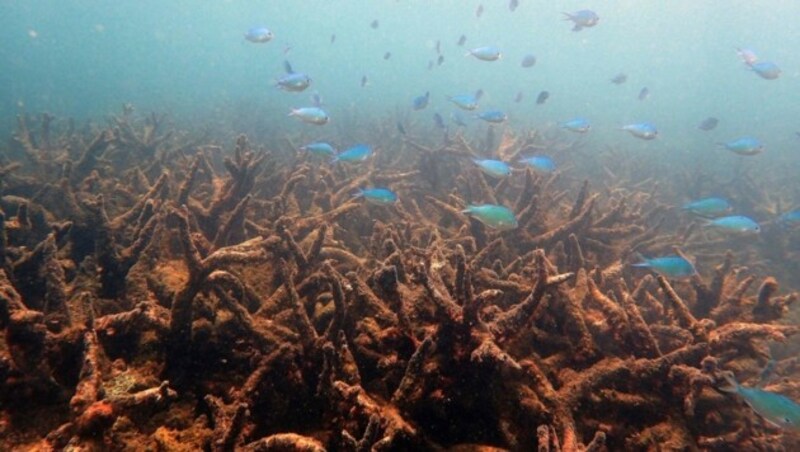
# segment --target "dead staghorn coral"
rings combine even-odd
[[[128,108],[105,129],[77,130],[46,114],[33,132],[25,116],[0,165],[3,193],[0,220],[0,325],[6,333],[0,349],[2,448],[266,450],[509,450],[786,449],[800,447],[798,439],[765,423],[737,401],[715,390],[722,371],[734,371],[740,380],[751,383],[770,359],[781,376],[797,375],[796,360],[776,354],[770,344],[785,341],[800,330],[782,321],[798,295],[784,292],[762,267],[744,268],[757,249],[726,251],[728,241],[701,237],[689,219],[675,219],[651,181],[622,183],[587,175],[581,180],[523,170],[502,181],[491,181],[468,165],[481,143],[462,135],[448,136],[441,145],[405,137],[378,138],[392,127],[377,124],[374,140],[383,153],[365,166],[329,166],[299,153],[257,149],[245,137],[227,138],[233,145],[229,158],[221,145],[196,141],[153,114],[141,121]],[[632,250],[649,256],[666,252],[698,254],[700,274],[687,281],[671,281],[627,266]],[[518,136],[490,131],[496,155],[508,160],[545,146],[569,156],[576,149],[532,132]],[[514,231],[495,232],[459,213],[469,203],[496,202],[512,207],[520,224]],[[349,196],[356,187],[389,184],[401,197],[394,207],[371,206]],[[798,399],[798,388],[783,381],[776,389]]]

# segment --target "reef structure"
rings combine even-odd
[[[288,154],[254,148],[244,135],[236,138],[230,151],[212,141],[170,129],[163,116],[138,117],[127,107],[105,127],[79,130],[70,122],[55,128],[53,116],[19,117],[18,129],[0,161],[0,326],[6,333],[0,349],[0,428],[3,448],[41,450],[528,450],[553,451],[652,450],[789,450],[800,445],[796,437],[762,420],[735,398],[717,390],[723,371],[733,371],[741,381],[754,381],[770,359],[778,376],[797,375],[797,358],[776,356],[771,347],[800,331],[783,320],[797,293],[780,294],[776,279],[736,265],[741,252],[724,251],[725,241],[703,248],[705,262],[718,262],[687,281],[674,281],[627,266],[632,249],[647,255],[693,251],[695,225],[685,223],[674,232],[664,231],[669,208],[643,187],[614,185],[593,193],[589,180],[570,185],[561,172],[540,175],[527,168],[496,182],[468,164],[481,153],[461,134],[434,146],[396,135],[380,140],[378,156],[361,165],[330,165],[303,154],[290,143]],[[520,224],[513,230],[495,232],[461,211],[479,201],[511,206]],[[545,140],[533,131],[517,137],[507,130],[494,149],[507,162]],[[392,186],[401,199],[389,207],[364,204],[351,193],[367,186]],[[768,388],[799,399],[798,385],[786,378]]]

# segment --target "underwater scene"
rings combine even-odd
[[[800,451],[800,129],[800,1],[486,0],[135,0],[0,0],[0,380],[0,451]]]

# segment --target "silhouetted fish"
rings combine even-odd
[[[522,101],[524,95],[522,91],[519,91],[516,95],[514,99],[514,102],[518,103]]]
[[[384,60],[389,60],[387,59],[391,58],[391,54],[392,55],[391,52],[386,52],[383,57]]]
[[[509,5],[509,10],[512,11],[512,12],[516,10],[519,5],[519,1],[517,0],[510,0]]]
[[[484,11],[484,8],[482,4],[479,4],[476,10],[475,14],[476,18],[480,18],[482,15]]]
[[[715,117],[708,117],[699,124],[698,127],[699,129],[704,131],[708,131],[712,130],[718,126],[719,120]]]
[[[401,122],[398,121],[396,125],[397,125],[397,129],[400,134],[405,136],[407,134],[405,129]]]
[[[445,129],[446,127],[444,121],[442,117],[439,113],[435,113],[433,116],[434,122],[437,127],[441,129]]]
[[[529,68],[535,65],[537,60],[535,56],[531,54],[527,54],[529,55],[524,56],[521,62],[521,66],[524,68]]]
[[[437,40],[435,46],[435,50],[437,54],[441,54],[441,44],[440,40]]]
[[[336,35],[334,34],[332,34],[330,38],[330,43],[332,44],[334,43],[336,39]]]
[[[365,87],[368,83],[368,79],[366,75],[363,75],[361,79],[361,83],[360,84],[362,88]]]
[[[640,91],[638,95],[638,100],[642,101],[647,99],[648,98],[650,93],[648,88],[647,87],[643,87]]]
[[[251,42],[256,43],[267,43],[273,39],[274,35],[270,30],[265,27],[253,27],[248,30],[244,35],[245,39]]]
[[[462,46],[464,45],[466,41],[466,37],[465,35],[461,35],[457,43],[458,46]]]
[[[376,19],[372,21],[370,25],[372,29],[376,29],[379,28],[379,21]]]
[[[537,105],[541,105],[545,103],[548,99],[550,95],[551,94],[547,91],[541,91],[537,97],[536,102]]]
[[[437,65],[441,65],[444,61],[444,57],[445,56],[441,55],[437,58]]]
[[[619,85],[625,83],[627,80],[627,75],[623,73],[619,73],[610,80],[613,83]]]

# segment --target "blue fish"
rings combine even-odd
[[[581,10],[574,13],[562,13],[566,16],[565,20],[573,21],[574,25],[572,31],[580,31],[584,28],[589,28],[595,26],[599,21],[599,16],[594,11],[588,10]]]
[[[800,405],[788,398],[780,394],[753,387],[741,386],[730,373],[726,371],[723,375],[729,386],[718,388],[723,391],[737,394],[743,398],[752,409],[762,417],[775,426],[796,431],[800,431]]]
[[[743,233],[760,233],[760,228],[759,224],[749,217],[738,215],[729,216],[718,218],[709,222],[706,226],[715,228],[724,231]]]
[[[414,110],[421,110],[427,107],[429,102],[430,94],[428,91],[424,95],[414,98],[412,104]]]
[[[686,259],[680,256],[666,256],[647,259],[640,263],[632,264],[633,267],[642,268],[648,268],[666,277],[675,279],[688,278],[696,274],[697,272],[693,264]]]
[[[478,165],[479,169],[488,175],[496,178],[500,178],[505,177],[509,175],[511,171],[510,167],[504,162],[498,160],[488,159],[473,159],[473,162]]]
[[[753,71],[763,79],[771,80],[778,79],[782,72],[780,68],[774,63],[767,61],[763,61],[761,62],[756,62],[748,65]]]
[[[391,205],[397,201],[397,197],[395,193],[388,189],[384,188],[370,188],[368,189],[360,189],[356,195],[356,197],[363,197],[368,203],[378,205]]]
[[[483,112],[476,115],[476,117],[490,123],[501,123],[507,120],[507,115],[503,112],[499,110],[488,110],[490,111]]]
[[[366,145],[360,144],[352,147],[344,151],[333,158],[331,162],[335,163],[339,161],[348,162],[361,162],[365,161],[370,157],[372,153],[372,149]]]
[[[764,145],[756,138],[750,136],[746,136],[724,143],[717,143],[728,150],[737,154],[745,156],[753,156],[759,154],[765,150]]]
[[[724,214],[731,210],[731,205],[726,199],[717,197],[711,197],[688,202],[682,206],[682,210],[685,210],[695,214],[707,216],[716,216]]]
[[[587,133],[591,127],[589,121],[584,118],[575,118],[561,124],[561,127],[567,130],[578,133]]]
[[[322,142],[314,142],[301,147],[300,149],[315,155],[322,156],[329,156],[331,157],[336,155],[336,151],[334,147],[328,143]]]
[[[532,167],[536,170],[542,172],[550,172],[555,171],[556,165],[553,160],[549,157],[545,156],[532,156],[520,160],[520,162]]]
[[[329,123],[329,118],[326,112],[320,108],[316,107],[304,107],[302,108],[292,109],[288,115],[296,117],[302,121],[310,124],[319,125],[323,125]]]
[[[246,32],[244,36],[246,40],[255,43],[266,43],[272,40],[274,36],[270,30],[265,27],[252,27]]]
[[[480,90],[474,94],[465,94],[448,97],[447,99],[452,102],[458,107],[464,110],[472,111],[478,108],[479,99],[482,94],[482,90]]]
[[[522,68],[528,68],[533,67],[536,63],[537,59],[536,59],[535,55],[529,54],[524,56],[520,64]]]
[[[482,47],[479,47],[469,50],[465,56],[473,56],[479,60],[488,61],[496,61],[502,57],[502,52],[497,47],[491,46],[486,46]]]
[[[294,92],[300,92],[309,87],[311,83],[311,78],[306,74],[293,71],[291,64],[287,61],[284,62],[284,67],[286,74],[278,79],[276,83],[278,87],[284,90]]]
[[[753,50],[745,48],[736,48],[737,54],[743,63],[750,66],[758,62],[758,56]]]
[[[787,212],[781,215],[778,219],[779,223],[786,225],[794,223],[800,223],[800,210],[795,210],[793,211]]]
[[[519,225],[513,212],[504,206],[491,204],[484,204],[482,205],[469,205],[462,213],[472,216],[488,227],[502,231],[514,229]]]
[[[309,87],[311,83],[311,79],[308,75],[301,73],[290,73],[281,77],[276,81],[276,85],[283,90],[293,92],[300,92]]]
[[[635,137],[645,140],[650,140],[654,139],[658,136],[658,132],[655,126],[650,123],[645,122],[643,123],[638,123],[626,125],[622,127],[622,130],[627,131]]]

